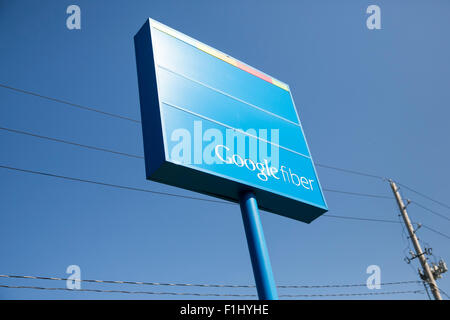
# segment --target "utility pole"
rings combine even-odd
[[[389,180],[390,184],[398,205],[405,224],[407,228],[409,235],[414,247],[416,254],[413,258],[417,257],[421,263],[424,273],[425,281],[429,283],[431,290],[435,300],[442,300],[440,293],[433,274],[428,264],[425,254],[422,250],[410,220],[407,213],[406,208],[400,195],[399,190],[397,186],[393,180]]]

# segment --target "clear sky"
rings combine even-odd
[[[450,191],[448,129],[450,90],[450,55],[448,1],[148,1],[24,1],[0,0],[0,84],[17,88],[140,120],[140,113],[133,36],[149,16],[267,73],[290,86],[314,160],[318,163],[389,177],[447,204]],[[222,204],[120,189],[54,178],[0,168],[0,274],[66,277],[66,268],[70,265],[80,266],[83,279],[121,280],[153,282],[255,284],[239,207],[235,204]],[[417,260],[409,265],[403,261],[408,245],[400,224],[321,217],[309,225],[266,212],[260,212],[277,285],[312,285],[366,283],[366,268],[372,264],[381,267],[381,282],[417,280]],[[143,146],[140,124],[107,116],[0,87],[0,127],[8,128],[123,152],[143,155]],[[197,194],[146,180],[143,160],[63,144],[0,129],[0,165],[163,192],[213,199]],[[398,220],[398,210],[394,199],[362,197],[325,191],[330,215],[391,220]],[[0,288],[0,299],[179,299],[177,296],[52,291]],[[388,182],[317,167],[322,186],[328,189],[392,196]],[[190,288],[84,284],[81,288],[140,291],[255,294],[255,289]],[[411,219],[449,235],[450,222],[412,203],[408,208]],[[422,227],[417,233],[435,255],[450,262],[449,239]],[[363,287],[356,288],[280,289],[279,294],[323,294],[376,292]],[[64,282],[0,278],[0,285],[66,287]],[[403,188],[402,195],[449,218],[450,210]],[[81,7],[81,30],[68,30],[66,9],[71,3]],[[366,9],[371,3],[381,7],[381,30],[368,30]],[[422,283],[382,286],[378,292],[423,290]],[[427,299],[426,294],[404,294],[380,296],[387,299]],[[450,294],[450,274],[437,283]],[[348,297],[374,299],[379,296]]]

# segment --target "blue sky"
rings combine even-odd
[[[1,1],[0,6],[0,83],[135,119],[140,115],[133,37],[149,16],[255,67],[289,84],[315,162],[393,178],[436,199],[446,202],[450,191],[448,164],[450,160],[448,145],[450,45],[447,39],[450,23],[447,14],[450,4],[445,1],[138,1]],[[80,265],[83,279],[123,280],[157,282],[249,284],[254,282],[240,211],[238,205],[213,203],[119,189],[0,169],[0,273],[65,277],[67,265]],[[312,285],[366,282],[366,267],[374,264],[380,266],[382,282],[416,280],[417,261],[408,266],[403,260],[407,244],[400,224],[362,221],[322,217],[309,225],[262,211],[262,219],[276,283],[280,285],[299,284]],[[0,87],[0,127],[14,129],[134,154],[143,154],[141,129],[139,124],[75,108]],[[0,165],[190,196],[208,197],[145,180],[144,161],[76,147],[0,130]],[[326,192],[329,214],[366,218],[398,220],[395,200],[362,197]],[[385,181],[356,176],[319,167],[318,172],[323,188],[391,196],[389,185]],[[79,299],[180,298],[175,296],[48,291],[0,288],[0,299]],[[256,293],[251,289],[177,288],[82,284],[84,288],[210,293]],[[408,209],[412,219],[447,234],[450,222],[412,204]],[[436,256],[450,261],[449,240],[424,228],[418,232],[420,239],[431,245]],[[358,288],[279,290],[279,294],[373,293],[362,286]],[[81,7],[82,30],[67,30],[66,9],[72,3]],[[368,30],[366,8],[373,3],[381,7],[381,30]],[[450,217],[449,210],[403,188],[403,196]],[[64,287],[65,282],[0,279],[0,284]],[[381,292],[424,289],[421,283],[382,287]],[[380,296],[389,299],[427,299],[426,295],[400,294]],[[437,284],[450,294],[450,277],[445,275]]]

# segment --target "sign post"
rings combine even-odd
[[[268,251],[265,240],[256,198],[252,192],[245,192],[240,194],[240,204],[244,226],[254,274],[258,295],[260,300],[278,300],[278,296],[270,262]]]

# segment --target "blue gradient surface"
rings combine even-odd
[[[255,76],[196,48],[159,30],[152,28],[152,35],[155,46],[155,59],[157,64],[167,68],[197,81],[204,83],[229,94],[283,117],[293,122],[298,123],[298,121],[292,101],[289,92]]]
[[[304,155],[309,156],[309,151],[300,126],[268,113],[260,110],[253,106],[221,93],[190,80],[186,79],[175,73],[159,67],[158,71],[159,93],[161,102],[171,104],[191,111],[195,113],[219,122],[230,127],[246,131],[249,129],[266,129],[269,134],[272,129],[278,130],[279,134],[279,145]]]

